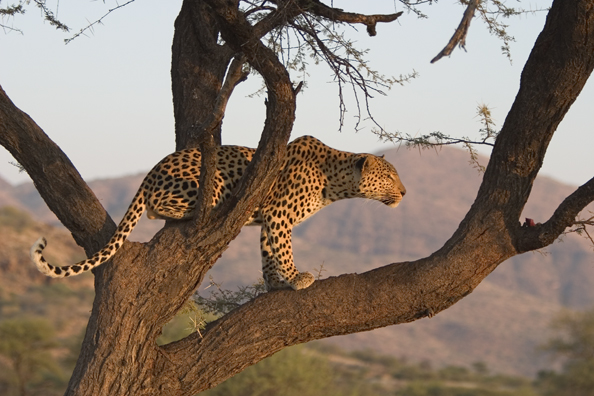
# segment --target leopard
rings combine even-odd
[[[331,203],[348,198],[364,198],[378,201],[394,209],[399,205],[406,192],[395,167],[382,156],[342,151],[329,147],[313,136],[302,136],[288,144],[282,167],[274,183],[265,197],[251,215],[245,226],[261,226],[260,245],[263,279],[267,290],[288,289],[298,290],[307,288],[316,280],[311,272],[299,272],[294,263],[292,245],[292,229]],[[197,203],[201,160],[201,154],[199,148],[189,148],[172,153],[159,162],[145,177],[115,232],[107,244],[88,259],[69,266],[57,266],[47,262],[42,253],[47,245],[47,239],[40,237],[30,249],[30,255],[39,271],[50,277],[61,278],[82,274],[103,264],[113,257],[126,240],[146,210],[148,219],[187,220],[194,216]],[[216,148],[216,167],[212,205],[215,209],[232,196],[235,188],[255,154],[255,149],[239,146],[223,145]]]

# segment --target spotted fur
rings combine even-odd
[[[288,145],[286,160],[271,191],[246,224],[262,226],[260,242],[264,280],[269,290],[289,287],[296,290],[306,288],[314,282],[314,276],[308,272],[299,272],[294,266],[291,239],[292,228],[332,202],[347,198],[367,198],[379,201],[391,207],[397,207],[406,191],[394,167],[384,159],[370,154],[355,154],[332,149],[313,137],[305,136],[295,140]],[[187,219],[193,216],[196,203],[201,156],[198,149],[189,149],[176,152],[166,157],[147,174],[115,233],[105,247],[86,260],[70,266],[54,266],[46,261],[41,253],[48,243],[41,237],[31,248],[31,256],[38,269],[48,276],[61,278],[80,274],[101,265],[112,257],[122,245],[137,223],[145,209],[149,219]],[[255,150],[237,146],[221,146],[217,153],[217,168],[212,206],[217,206],[232,194],[233,190],[252,158]]]

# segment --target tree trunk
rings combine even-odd
[[[175,22],[175,33],[172,48],[172,66],[171,70],[174,111],[176,126],[176,150],[191,147],[197,147],[199,137],[193,134],[196,130],[195,126],[205,123],[211,113],[218,94],[222,85],[227,67],[234,53],[229,46],[218,44],[220,32],[214,16],[208,11],[205,3],[200,1],[184,1],[179,15]],[[221,144],[221,129],[219,125],[214,134],[216,143]]]
[[[155,342],[162,328],[185,303],[272,184],[282,160],[294,119],[295,99],[288,75],[274,54],[260,42],[264,25],[252,28],[233,2],[223,0],[185,1],[176,22],[172,74],[178,148],[201,143],[205,133],[217,138],[218,125],[213,131],[202,128],[217,110],[215,104],[221,95],[225,71],[233,54],[242,52],[249,63],[264,77],[268,91],[267,117],[259,147],[236,196],[215,211],[206,211],[200,219],[168,224],[147,244],[126,242],[111,262],[95,270],[96,297],[80,356],[67,390],[66,395],[193,395],[214,386],[260,360],[288,346],[330,336],[348,334],[411,321],[440,312],[467,295],[499,264],[511,256],[550,244],[574,219],[576,214],[594,199],[594,178],[574,192],[545,224],[527,228],[520,227],[519,219],[553,132],[583,87],[594,66],[594,12],[591,0],[555,1],[523,73],[521,87],[497,141],[475,203],[450,240],[432,256],[417,261],[392,264],[359,275],[349,274],[316,282],[304,291],[277,291],[260,296],[207,326],[206,330],[160,348]],[[0,141],[27,170],[50,207],[89,253],[105,244],[116,227],[59,148],[0,91]],[[295,10],[289,1],[283,17],[289,18]],[[216,44],[220,34],[225,44]]]

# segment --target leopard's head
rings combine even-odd
[[[373,199],[381,202],[390,207],[397,207],[406,193],[406,189],[401,181],[397,172],[394,166],[383,158],[370,154],[361,154],[359,159],[355,161],[355,173],[359,178],[359,196],[365,198]]]

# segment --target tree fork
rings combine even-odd
[[[261,143],[233,200],[211,214],[210,219],[198,219],[180,224],[166,226],[148,245],[131,244],[126,252],[115,258],[108,274],[104,274],[104,280],[97,282],[98,291],[80,359],[66,394],[160,394],[194,394],[197,387],[209,387],[211,380],[207,377],[190,377],[186,373],[191,367],[201,363],[194,358],[187,362],[175,361],[154,343],[162,327],[182,306],[201,282],[206,272],[226,248],[229,241],[237,235],[245,221],[272,184],[282,161],[294,118],[295,100],[288,75],[280,63],[270,52],[267,72],[274,77],[263,76],[269,88],[269,107]],[[180,16],[175,28],[192,35],[194,33],[179,21],[194,23]],[[210,14],[200,16],[200,20],[213,20],[209,7],[199,7],[199,12]],[[178,142],[185,140],[187,128],[177,129]],[[221,85],[218,79],[213,81],[213,92],[220,93]],[[213,103],[203,114],[207,121],[214,110]],[[266,48],[257,40],[254,50],[267,52]],[[177,53],[174,45],[174,59],[184,59],[183,54]],[[200,222],[203,226],[196,231],[195,222]],[[195,117],[190,110],[184,117]],[[176,125],[183,125],[184,119],[176,121]],[[120,307],[115,313],[113,307],[116,303]],[[194,71],[202,65],[195,62]],[[197,137],[189,136],[188,143]],[[195,95],[198,91],[185,91]],[[111,311],[111,315],[99,314]],[[254,56],[246,49],[247,54]]]

